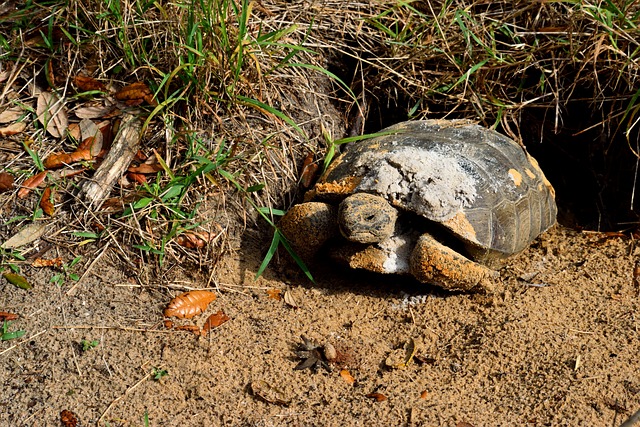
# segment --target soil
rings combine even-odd
[[[216,266],[213,291],[219,296],[202,315],[180,323],[202,325],[209,315],[221,310],[231,318],[205,337],[164,327],[162,311],[171,298],[186,290],[207,287],[207,276],[178,272],[160,282],[149,279],[147,272],[124,265],[110,248],[105,249],[79,282],[69,281],[60,286],[49,282],[53,269],[31,269],[27,275],[34,288],[28,292],[1,281],[0,309],[21,315],[9,328],[28,331],[23,338],[0,342],[1,426],[58,426],[63,409],[73,412],[82,426],[144,426],[173,426],[343,426],[347,425],[538,426],[618,426],[640,407],[640,342],[639,289],[633,270],[640,252],[634,241],[621,236],[575,231],[558,226],[540,237],[529,249],[505,262],[495,294],[449,293],[407,279],[342,270],[327,262],[314,266],[316,284],[269,270],[261,279],[253,280],[266,246],[245,232],[245,240]],[[338,354],[330,369],[294,369],[300,362],[296,352],[302,343],[301,334],[321,346],[332,343]],[[404,360],[406,344],[415,343],[415,357],[403,368],[388,360]],[[95,348],[82,350],[81,340],[100,341]],[[344,368],[356,380],[352,385],[339,373]],[[274,288],[287,293],[287,300],[274,298]]]

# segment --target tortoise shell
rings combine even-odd
[[[557,211],[554,190],[533,158],[516,142],[496,132],[463,120],[429,120],[403,122],[381,131],[384,135],[352,144],[335,159],[316,185],[307,195],[307,200],[334,202],[354,193],[363,192],[380,196],[402,211],[412,212],[430,221],[441,225],[464,244],[470,256],[477,261],[486,261],[511,255],[527,247],[537,236],[555,223]]]

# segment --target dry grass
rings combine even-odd
[[[547,132],[559,132],[575,104],[589,112],[571,132],[576,133],[595,128],[603,135],[637,136],[640,65],[640,10],[635,1],[492,2],[472,1],[394,2],[234,2],[230,0],[202,0],[191,2],[82,2],[71,0],[2,11],[5,20],[0,26],[2,54],[0,109],[23,105],[27,130],[0,142],[0,163],[20,183],[38,169],[37,162],[53,152],[74,150],[73,140],[50,137],[34,120],[35,89],[55,91],[63,96],[73,121],[73,110],[105,97],[99,93],[79,95],[73,80],[76,75],[90,75],[114,89],[139,80],[149,84],[160,106],[143,106],[141,114],[148,118],[142,149],[148,156],[156,151],[168,169],[149,178],[147,187],[121,181],[112,193],[118,209],[79,210],[72,191],[79,178],[54,182],[65,198],[58,199],[56,232],[50,239],[55,246],[69,246],[76,252],[92,232],[101,242],[109,242],[132,267],[142,259],[171,260],[171,265],[186,263],[207,270],[248,223],[254,229],[260,220],[248,201],[259,207],[287,207],[296,200],[301,159],[311,152],[320,163],[330,140],[347,134],[349,111],[357,111],[354,96],[371,109],[367,132],[406,118],[467,117],[501,129],[515,138],[541,139]],[[42,220],[36,195],[20,201],[15,192],[0,195],[2,222],[12,222],[1,230],[4,239],[29,220]],[[195,251],[175,244],[175,237],[190,230],[213,231],[219,223],[227,232],[206,248]],[[19,263],[16,254],[4,253],[3,264]],[[27,139],[34,154],[30,155],[21,144]],[[174,190],[180,197],[163,197]]]

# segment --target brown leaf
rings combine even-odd
[[[0,136],[9,136],[17,134],[23,132],[26,127],[26,123],[22,122],[17,122],[2,128],[0,128]]]
[[[142,174],[129,172],[128,174],[127,172],[127,178],[131,181],[133,181],[141,185],[147,183],[147,181],[146,176]]]
[[[191,249],[203,248],[204,247],[215,240],[215,238],[219,236],[221,232],[185,232],[178,236],[175,239],[178,244],[184,247]]]
[[[292,295],[290,291],[286,290],[284,294],[284,299],[285,303],[293,308],[299,308],[298,304],[297,303]]]
[[[13,313],[5,312],[0,311],[0,321],[10,321],[18,319],[19,317],[18,315]]]
[[[8,123],[13,122],[19,119],[25,112],[22,108],[18,106],[14,106],[6,109],[0,113],[0,123]]]
[[[344,369],[340,371],[340,376],[349,384],[354,384],[355,382],[355,378],[351,375],[349,371]]]
[[[165,319],[163,322],[163,326],[167,329],[172,329],[174,325],[173,321],[169,320],[170,319]]]
[[[37,258],[30,264],[34,267],[38,268],[43,267],[58,267],[58,268],[62,267],[64,263],[61,257],[56,257],[58,258],[50,259]]]
[[[318,165],[314,163],[314,158],[313,153],[309,153],[303,162],[303,166],[300,179],[301,184],[303,188],[309,188],[313,182],[317,173],[318,169]]]
[[[53,216],[55,212],[55,208],[52,201],[53,195],[53,187],[47,187],[44,191],[40,201],[40,206],[45,214],[49,216]]]
[[[64,427],[77,427],[78,425],[78,421],[76,415],[72,412],[68,410],[63,410],[60,414],[60,420],[63,426]]]
[[[59,97],[56,94],[48,92],[41,92],[38,98],[36,112],[38,120],[53,137],[58,138],[63,136],[68,126],[68,120],[65,108]]]
[[[0,175],[0,193],[10,191],[13,189],[14,179],[13,175],[10,174],[6,172],[1,172]]]
[[[82,136],[81,130],[79,124],[75,123],[71,123],[68,127],[67,132],[69,137],[76,141],[80,141]]]
[[[21,188],[18,192],[18,198],[22,199],[28,196],[28,195],[32,189],[37,187],[44,182],[47,175],[47,171],[42,171],[31,177],[26,179],[22,184]]]
[[[201,290],[197,290],[184,293],[174,298],[168,305],[163,314],[167,317],[191,318],[205,311],[209,304],[216,299],[216,295],[213,292]]]
[[[231,319],[221,310],[216,313],[209,316],[202,328],[202,335],[204,336],[208,334],[210,330],[218,327]]]
[[[105,106],[101,105],[95,105],[91,106],[81,107],[74,110],[76,117],[83,119],[89,119],[104,118],[115,109],[114,105]]]
[[[87,149],[80,149],[70,153],[55,153],[50,155],[44,160],[43,164],[45,168],[50,169],[56,169],[68,165],[72,164],[79,161],[86,160],[90,160],[93,158],[90,151]]]
[[[271,299],[273,299],[279,301],[282,299],[282,290],[278,289],[267,289],[268,298]]]
[[[100,129],[94,122],[88,119],[83,119],[79,124],[81,131],[81,137],[82,143],[78,146],[77,150],[89,150],[93,157],[97,156],[101,151],[103,144],[103,135]]]
[[[137,82],[132,84],[131,84],[124,87],[114,95],[116,99],[122,101],[131,106],[140,105],[144,100],[151,105],[157,105],[157,102],[153,98],[152,92],[144,82]]]
[[[105,91],[106,89],[105,85],[92,77],[79,75],[74,78],[75,85],[82,91]]]
[[[159,171],[163,170],[162,166],[158,163],[155,163],[151,164],[141,164],[138,166],[129,166],[128,170],[129,172],[145,174],[154,174]]]
[[[428,392],[429,391],[425,390],[423,391],[422,391],[420,395],[420,399],[425,400],[426,400],[428,396]]]
[[[383,394],[375,392],[365,395],[365,397],[370,398],[376,401],[377,402],[381,402],[387,400],[387,397]]]
[[[1,245],[0,244],[0,248],[7,249],[14,249],[32,242],[40,238],[46,232],[47,226],[44,222],[38,222],[37,223],[33,223],[26,226],[19,231]]]

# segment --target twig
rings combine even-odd
[[[619,426],[622,427],[630,427],[637,423],[640,419],[640,410],[636,412],[623,423]]]
[[[52,327],[52,329],[107,329],[120,330],[130,332],[140,332],[163,333],[171,333],[171,330],[158,330],[150,329],[134,328],[130,328],[114,326],[82,325],[72,326],[57,325]]]
[[[66,296],[70,296],[73,290],[77,289],[76,288],[89,273],[92,269],[93,267],[96,263],[102,256],[105,253],[111,242],[112,241],[108,241],[102,249],[101,251],[90,264],[83,274],[79,279],[65,294]]]
[[[46,329],[42,331],[18,343],[12,346],[1,352],[0,351],[0,356],[1,356],[18,346],[26,342],[30,341],[34,339],[40,335],[48,331]]]

